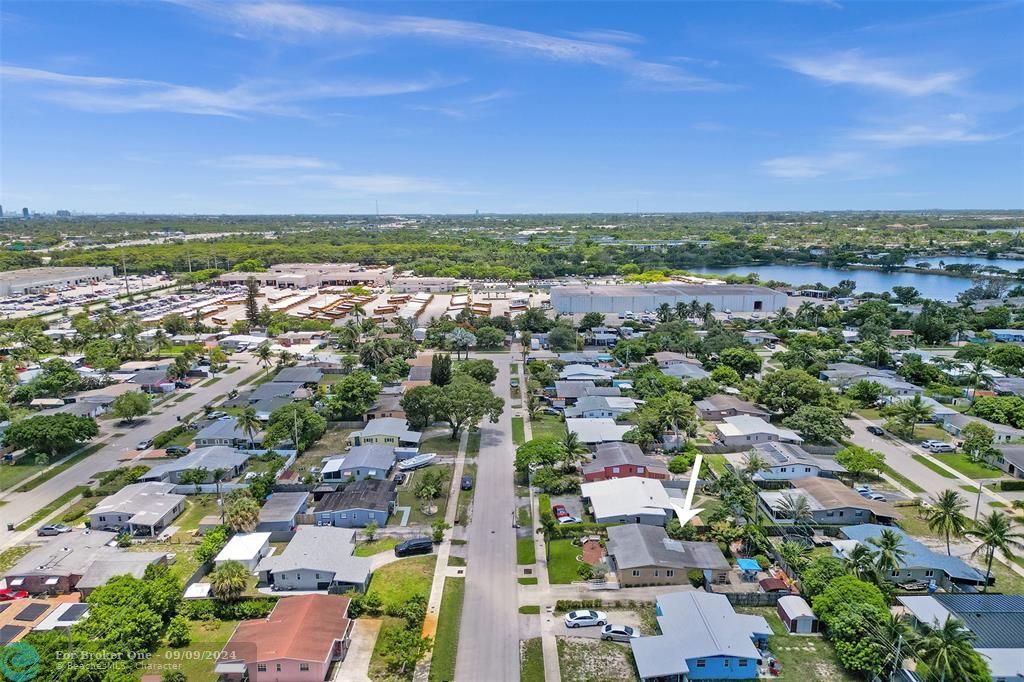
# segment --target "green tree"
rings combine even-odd
[[[174,616],[168,625],[165,635],[169,646],[173,648],[180,648],[186,646],[191,643],[191,632],[188,619],[183,616]]]
[[[982,460],[993,450],[992,446],[995,436],[995,431],[980,421],[970,421],[961,431],[961,436],[963,440],[963,449],[969,456],[971,460],[976,462]]]
[[[846,397],[856,402],[862,407],[869,407],[878,403],[878,402],[885,393],[885,388],[879,383],[869,380],[859,380],[849,386],[845,392]]]
[[[887,601],[884,595],[876,585],[860,580],[852,576],[845,575],[833,579],[813,601],[813,611],[827,626],[831,626],[832,620],[846,612],[851,604],[863,604],[869,606],[881,617],[888,611]]]
[[[270,415],[264,435],[264,447],[271,447],[284,442],[295,442],[296,436],[298,441],[296,445],[300,452],[306,450],[322,437],[326,429],[326,419],[318,413],[304,400],[285,405],[277,409]]]
[[[64,413],[52,415],[41,415],[15,422],[5,431],[4,440],[6,445],[16,449],[28,449],[32,452],[45,452],[55,457],[70,450],[79,444],[90,440],[98,435],[98,426],[92,418]]]
[[[876,473],[882,470],[885,465],[885,457],[883,453],[855,445],[849,445],[836,453],[837,462],[847,469],[854,479],[858,479],[868,473]]]
[[[450,383],[452,379],[452,357],[448,354],[444,354],[438,353],[433,356],[432,360],[430,378],[431,384],[438,386],[444,386]]]
[[[406,414],[406,418],[411,428],[419,430],[425,429],[433,420],[435,402],[439,389],[436,385],[412,387],[400,398],[400,405]]]
[[[178,482],[184,485],[194,485],[196,494],[199,494],[201,485],[206,482],[210,475],[209,471],[205,466],[192,469],[188,469],[184,471],[179,475]]]
[[[112,415],[128,423],[133,423],[136,419],[149,413],[151,408],[151,402],[149,394],[140,391],[130,391],[117,396],[111,404],[111,411]]]
[[[351,421],[362,418],[377,399],[381,391],[381,387],[369,372],[362,370],[356,370],[346,375],[332,385],[329,393],[323,402],[325,408],[333,417]]]
[[[251,406],[247,406],[243,410],[236,418],[236,428],[244,434],[248,441],[248,447],[251,449],[255,447],[255,438],[259,434],[263,427],[263,423],[257,415],[255,407]]]
[[[227,356],[223,350],[218,347],[214,347],[208,352],[209,370],[212,376],[216,376],[217,373],[222,371],[226,368]]]
[[[264,342],[259,344],[253,353],[257,359],[257,364],[265,368],[269,367],[273,361],[273,352],[268,342]]]
[[[519,446],[516,451],[514,466],[517,472],[524,473],[532,466],[550,466],[561,462],[564,458],[564,449],[562,441],[556,438],[535,438]]]
[[[559,324],[552,328],[548,335],[548,346],[555,351],[563,351],[576,350],[580,348],[582,344],[580,338],[572,328],[563,324]]]
[[[829,388],[824,384],[801,369],[786,369],[769,373],[763,379],[757,390],[757,400],[770,410],[788,416],[793,414],[805,405],[820,405],[829,395]]]
[[[478,360],[466,360],[460,363],[455,369],[455,374],[463,374],[469,376],[474,379],[483,384],[488,385],[492,383],[496,380],[498,372],[492,360],[480,359]]]
[[[212,571],[209,577],[212,595],[218,600],[229,602],[238,600],[248,587],[250,574],[242,563],[232,560],[223,562]]]
[[[1024,369],[1024,348],[1015,344],[1009,343],[1003,343],[995,346],[990,352],[988,358],[991,365],[1002,371],[1007,373],[1018,374]]]
[[[422,471],[417,477],[413,491],[415,497],[423,503],[422,510],[426,515],[432,515],[436,510],[433,504],[434,500],[441,496],[443,489],[444,477],[440,470],[429,468]]]
[[[259,521],[260,504],[250,496],[251,495],[238,495],[230,497],[225,506],[226,523],[230,529],[236,532],[250,533],[254,530]]]
[[[477,341],[477,348],[484,350],[492,350],[501,348],[505,341],[506,336],[505,332],[497,328],[488,326],[480,328],[476,333]]]
[[[933,505],[925,512],[928,526],[932,531],[942,533],[945,537],[947,548],[947,554],[951,556],[950,537],[961,537],[966,533],[969,522],[963,511],[967,506],[960,493],[954,490],[948,489],[941,492],[935,500]]]
[[[451,439],[456,441],[464,428],[474,428],[485,418],[496,424],[504,408],[504,401],[493,394],[489,388],[467,376],[457,376],[447,385],[440,388],[434,402],[434,413],[436,417],[447,422],[452,430]]]
[[[246,298],[245,302],[246,316],[247,320],[254,326],[259,326],[261,321],[260,311],[257,300],[259,293],[259,285],[255,278],[249,277],[246,281]]]
[[[1013,561],[1016,552],[1024,549],[1024,535],[1017,531],[1012,520],[998,511],[993,511],[989,516],[984,516],[973,528],[966,531],[967,536],[977,540],[981,543],[972,553],[971,557],[983,556],[986,564],[986,584],[983,588],[983,592],[987,591],[988,584],[991,580],[991,567],[996,553],[1000,554],[1009,561]]]
[[[850,436],[853,432],[845,423],[841,414],[831,408],[813,405],[805,405],[797,409],[795,413],[783,420],[782,424],[786,427],[800,432],[806,440],[816,443],[826,443],[832,441],[840,441]]]
[[[922,661],[927,667],[931,680],[939,682],[971,682],[976,679],[979,661],[983,672],[986,665],[978,659],[978,655],[974,649],[975,634],[957,618],[949,617],[943,623],[921,624],[922,634],[918,648],[918,652]],[[986,676],[981,679],[991,679]]]
[[[882,409],[882,416],[890,417],[900,426],[908,432],[913,439],[917,423],[928,421],[932,418],[933,412],[932,408],[922,400],[921,395],[914,395],[912,398],[893,402]]]
[[[829,555],[820,555],[811,559],[801,576],[801,591],[811,602],[835,579],[846,574],[841,561]]]
[[[432,643],[431,638],[423,638],[418,630],[407,628],[390,628],[381,633],[381,645],[382,657],[385,661],[389,669],[404,676],[405,672],[415,667],[417,663],[431,647]]]
[[[588,331],[596,327],[604,326],[604,314],[597,312],[588,312],[583,315],[579,325],[579,329]]]
[[[719,357],[722,364],[733,369],[743,378],[753,375],[761,370],[762,363],[761,359],[754,351],[744,348],[735,347],[737,348],[727,348],[722,351]]]
[[[903,536],[891,529],[883,529],[878,537],[867,538],[868,543],[877,548],[876,553],[876,566],[882,575],[901,569],[906,563],[906,558],[909,550],[904,549],[904,543]]]

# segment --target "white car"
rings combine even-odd
[[[855,488],[856,492],[862,495],[869,494],[873,491],[869,485],[860,485]]]
[[[572,516],[565,516],[558,519],[559,524],[575,524],[582,523],[582,520],[576,517]]]
[[[872,493],[863,494],[864,498],[876,501],[885,502],[886,498],[882,495],[878,493]]]
[[[628,642],[632,639],[640,637],[639,631],[629,626],[609,624],[603,627],[601,633],[601,639],[611,641]]]
[[[604,626],[607,622],[607,613],[594,610],[576,610],[566,614],[564,620],[566,627],[570,628],[574,628],[596,626]]]
[[[947,444],[943,441],[930,439],[921,442],[921,447],[926,449],[930,449],[934,446],[939,445],[943,445]]]
[[[931,445],[928,449],[934,453],[952,453],[956,451],[955,446],[947,443],[940,443],[942,442]]]

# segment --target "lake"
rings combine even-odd
[[[891,291],[893,286],[913,286],[926,298],[944,301],[955,301],[957,294],[974,285],[970,278],[907,272],[884,272],[876,270],[846,269],[831,268],[818,265],[775,264],[720,267],[707,266],[686,268],[693,272],[717,275],[758,273],[762,281],[773,280],[787,282],[794,286],[811,285],[819,282],[827,286],[833,286],[846,278],[857,282],[856,293]],[[957,262],[951,259],[934,259],[946,262]]]
[[[938,268],[940,262],[946,264],[962,264],[992,266],[999,267],[1012,272],[1024,268],[1024,259],[991,259],[981,256],[964,256],[920,257],[909,256],[905,264],[909,266],[915,265],[920,262],[927,262],[933,267]]]

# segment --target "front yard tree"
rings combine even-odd
[[[880,384],[876,382],[868,380],[859,380],[851,385],[845,393],[846,397],[856,402],[862,407],[869,407],[877,403],[885,393],[885,388]]]
[[[506,336],[505,332],[495,327],[481,327],[476,333],[477,341],[477,348],[484,350],[494,350],[502,347]]]
[[[209,362],[209,368],[211,375],[215,376],[218,372],[222,371],[226,368],[227,356],[223,350],[218,347],[214,347],[209,352],[208,358]]]
[[[488,387],[465,375],[455,376],[452,382],[438,391],[434,406],[434,416],[447,422],[452,429],[451,438],[456,441],[464,428],[475,428],[486,416],[493,424],[497,422],[504,408],[504,401],[493,394]]]
[[[836,453],[837,462],[845,467],[855,480],[868,473],[876,473],[884,467],[885,458],[883,453],[854,445],[850,445]]]
[[[430,383],[436,386],[444,386],[451,382],[452,376],[452,360],[449,354],[438,353],[434,355],[431,362]]]
[[[9,427],[5,434],[5,444],[16,449],[30,449],[34,452],[45,452],[54,457],[71,449],[78,444],[90,440],[98,435],[97,423],[89,417],[60,413],[60,414],[36,416],[16,422]]]
[[[760,357],[754,352],[748,349],[735,347],[737,348],[727,348],[720,353],[720,362],[724,365],[732,368],[743,378],[755,374],[761,370],[762,362]]]
[[[272,447],[278,443],[287,442],[293,442],[301,453],[322,437],[326,429],[326,419],[318,413],[304,400],[280,407],[270,415],[264,437],[264,447]]]
[[[420,474],[414,488],[414,496],[423,503],[423,510],[425,514],[431,515],[437,510],[432,503],[442,494],[443,476],[439,470],[435,469],[427,469]]]
[[[492,360],[480,359],[478,360],[468,360],[464,361],[457,366],[455,370],[456,374],[464,374],[471,377],[483,384],[488,385],[494,382],[497,377],[498,372]]]
[[[830,408],[811,405],[802,406],[792,415],[783,420],[783,426],[799,431],[806,440],[817,443],[826,443],[830,441],[839,441],[850,436],[853,432],[845,423],[840,413]]]
[[[412,388],[405,393],[400,400],[400,405],[406,414],[406,418],[411,428],[421,430],[429,426],[433,419],[435,400],[440,389],[435,385],[429,386],[419,386]]]
[[[149,413],[151,408],[151,402],[149,394],[139,391],[131,391],[120,395],[115,399],[111,405],[111,413],[116,417],[127,423],[133,423],[136,419]]]
[[[972,461],[976,462],[984,458],[992,449],[992,444],[995,437],[995,433],[993,429],[980,422],[972,421],[965,426],[960,433],[963,440],[963,450],[968,454]]]
[[[758,388],[758,400],[773,412],[779,412],[786,416],[791,415],[805,405],[818,405],[829,396],[829,389],[825,384],[801,369],[785,369],[767,374]]]
[[[962,537],[966,532],[968,525],[968,519],[963,512],[967,505],[958,491],[947,489],[939,494],[933,505],[927,512],[926,519],[929,527],[932,531],[940,533],[945,536],[947,547],[947,555],[951,556],[950,537]]]
[[[324,403],[335,418],[339,418],[343,420],[352,420],[361,419],[379,396],[381,388],[370,373],[364,370],[358,370],[345,375],[342,379],[331,386],[329,394],[325,399]]]
[[[248,587],[249,574],[244,565],[237,561],[226,561],[218,566],[210,575],[211,590],[216,599],[222,601],[237,601]]]

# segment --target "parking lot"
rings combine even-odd
[[[0,299],[0,315],[10,318],[18,318],[50,313],[66,307],[72,314],[85,305],[91,305],[123,295],[129,290],[136,293],[168,285],[172,278],[162,275],[130,275],[126,280],[122,277],[116,277],[89,285],[64,287],[44,293],[11,295]]]

